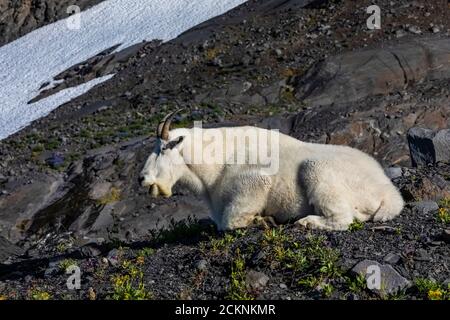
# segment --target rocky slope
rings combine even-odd
[[[116,53],[106,52],[62,73],[67,85],[74,85],[93,77],[115,72],[115,77],[0,143],[0,295],[9,298],[118,298],[264,298],[297,299],[325,298],[342,299],[379,298],[446,298],[450,272],[448,227],[450,179],[444,144],[435,139],[435,132],[449,127],[450,19],[446,1],[378,1],[384,15],[382,30],[368,30],[366,25],[368,1],[274,1],[252,1],[189,31],[169,43],[150,42]],[[203,119],[208,126],[252,124],[281,131],[306,141],[351,145],[372,154],[382,163],[408,203],[400,218],[385,224],[373,223],[355,224],[349,232],[314,232],[290,226],[265,230],[257,227],[227,234],[218,234],[211,225],[202,200],[178,187],[173,198],[154,200],[137,184],[138,173],[153,144],[154,126],[165,112],[176,107],[175,99],[189,110],[176,119],[177,126],[190,125],[193,120]],[[379,262],[388,280],[385,292],[374,292],[362,286],[358,271],[368,260]],[[66,290],[64,268],[71,264],[78,264],[84,272],[82,290]],[[411,167],[410,148],[427,159],[420,167]],[[410,132],[411,127],[426,127],[434,132]],[[426,155],[439,147],[440,160]]]

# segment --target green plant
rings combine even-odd
[[[71,259],[65,259],[61,261],[60,261],[58,265],[60,269],[60,270],[65,271],[70,267],[75,265],[76,267],[77,263],[75,260]]]
[[[138,256],[146,257],[150,256],[154,254],[155,250],[152,248],[146,247],[148,248],[144,248],[140,250],[139,249]]]
[[[305,277],[300,279],[297,283],[301,286],[305,287],[309,289],[313,289],[317,287],[321,281],[320,277],[318,277],[313,275],[309,275]]]
[[[245,260],[238,249],[236,252],[236,256],[232,263],[231,270],[230,287],[227,295],[227,299],[234,300],[252,300],[253,298],[247,291],[246,281]]]
[[[327,277],[334,277],[341,276],[342,272],[338,266],[337,263],[339,259],[339,251],[324,245],[325,238],[321,236],[320,237],[308,236],[307,241],[306,253],[308,256],[309,261],[310,259],[310,264],[317,265],[319,272],[323,275]]]
[[[442,199],[441,199],[439,203],[438,216],[438,220],[442,223],[446,224],[450,224],[450,197],[446,197]]]
[[[334,290],[334,288],[332,284],[326,283],[328,284],[323,284],[322,289],[322,290],[324,297],[329,298],[333,294]]]
[[[124,260],[121,265],[123,274],[115,275],[112,278],[113,292],[111,298],[114,300],[146,300],[152,298],[152,294],[145,288],[143,271],[136,265],[134,261]]]
[[[359,274],[354,278],[347,278],[347,283],[348,287],[351,292],[357,293],[361,292],[367,288],[367,282],[364,276],[365,275],[359,275]]]
[[[364,222],[361,222],[355,219],[349,226],[348,230],[352,232],[360,230],[364,228]]]
[[[222,238],[213,238],[210,243],[211,245],[211,250],[215,253],[217,253],[228,249],[231,244],[235,242],[235,237],[231,234],[230,233],[226,233]]]
[[[439,284],[433,280],[421,278],[417,278],[414,282],[415,285],[420,294],[421,294],[430,300],[441,300],[450,299],[450,284],[445,289],[444,286]]]
[[[64,242],[60,242],[56,247],[56,249],[59,253],[63,253],[64,252],[69,248],[69,245],[68,244]]]
[[[268,245],[281,244],[290,240],[289,236],[286,235],[282,226],[278,227],[279,228],[266,229],[263,234],[263,244]]]
[[[52,295],[49,293],[45,291],[38,289],[33,289],[30,295],[32,300],[48,300],[52,299]]]

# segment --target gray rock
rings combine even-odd
[[[65,161],[64,156],[61,154],[57,153],[53,153],[50,157],[45,160],[47,164],[48,165],[53,168],[56,169],[64,165]]]
[[[400,30],[396,30],[395,34],[397,38],[398,38],[402,37],[406,35],[406,32],[402,29],[398,29]]]
[[[101,251],[99,249],[89,245],[88,245],[81,247],[80,252],[81,256],[87,258],[92,257],[96,257],[101,255]]]
[[[4,176],[5,175],[0,174],[0,184],[3,183],[7,182],[8,180],[9,179]]]
[[[409,130],[407,136],[412,164],[414,166],[421,166],[429,164],[435,163],[436,158],[435,151],[433,143],[434,132],[430,129],[420,128],[414,127]]]
[[[397,264],[401,261],[401,256],[397,254],[393,253],[388,253],[383,259],[384,262],[394,265]]]
[[[424,166],[430,164],[434,164],[437,162],[450,162],[450,129],[442,130],[436,133],[432,130],[423,128],[413,127],[408,132],[408,141],[412,163],[413,166]]]
[[[379,231],[389,233],[396,233],[397,231],[397,229],[393,227],[385,225],[380,225],[382,226],[376,226],[371,228],[372,231]]]
[[[111,265],[115,267],[119,265],[120,264],[121,256],[120,251],[117,249],[113,249],[108,253],[106,258]]]
[[[442,238],[442,240],[448,244],[450,244],[450,229],[447,229],[443,230],[441,238]]]
[[[347,300],[359,300],[359,296],[358,295],[354,293],[349,293],[351,294],[347,295]]]
[[[413,258],[417,261],[431,261],[431,258],[429,253],[424,249],[418,249],[416,252],[416,256]]]
[[[0,236],[0,264],[3,263],[9,259],[13,257],[19,256],[23,254],[23,250],[15,245],[11,243],[6,239],[4,237]]]
[[[420,34],[422,33],[419,27],[414,26],[410,26],[408,29],[408,31],[414,34]]]
[[[450,163],[450,129],[444,129],[446,130],[441,130],[437,132],[433,140],[436,156],[436,162],[443,162]]]
[[[52,260],[54,261],[50,261],[48,266],[44,273],[45,278],[46,277],[50,277],[60,272],[60,260]]]
[[[440,30],[437,26],[433,26],[432,28],[432,32],[435,33],[439,33],[440,31]]]
[[[415,210],[420,213],[424,215],[437,210],[439,209],[439,207],[437,203],[433,201],[420,201],[422,202],[417,202],[412,204],[414,209]]]
[[[288,134],[292,131],[293,121],[294,123],[294,118],[292,117],[288,117],[288,118],[280,116],[272,116],[274,117],[264,118],[261,123],[258,124],[258,126],[269,130],[279,130],[281,133]]]
[[[341,104],[360,100],[369,96],[388,93],[403,88],[406,83],[420,81],[426,79],[446,79],[450,77],[450,61],[449,57],[450,43],[447,39],[422,38],[388,47],[347,52],[327,59],[314,65],[296,84],[295,97],[300,100],[310,105],[320,105]]]
[[[247,273],[246,278],[246,283],[249,288],[255,291],[259,291],[263,289],[267,284],[270,279],[267,275],[261,272],[251,270]]]
[[[402,276],[390,265],[382,265],[376,261],[368,260],[363,260],[356,265],[352,268],[351,273],[355,275],[360,275],[365,277],[371,286],[375,284],[374,280],[376,280],[376,272],[370,269],[378,267],[380,272],[379,286],[368,288],[376,293],[381,295],[390,294],[394,294],[399,291],[410,287],[411,283],[410,281]]]
[[[112,186],[113,185],[109,182],[100,182],[93,185],[89,194],[89,198],[93,200],[98,200],[106,196],[110,190]]]
[[[450,286],[450,278],[447,278],[443,283],[444,287],[446,287]]]
[[[208,262],[204,259],[199,260],[195,265],[195,268],[200,271],[206,271],[208,267]]]
[[[256,265],[262,262],[266,257],[266,253],[262,250],[261,250],[254,254],[251,260],[252,264]]]
[[[388,167],[390,168],[386,168],[385,171],[386,175],[392,180],[402,176],[402,168],[398,167]]]

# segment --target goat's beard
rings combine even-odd
[[[150,190],[149,190],[152,197],[156,198],[161,195],[167,198],[171,196],[172,194],[172,192],[156,184],[155,184],[151,186]]]

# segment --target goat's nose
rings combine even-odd
[[[138,180],[139,181],[139,185],[142,185],[143,181],[144,183],[145,178],[142,176],[140,176]]]

